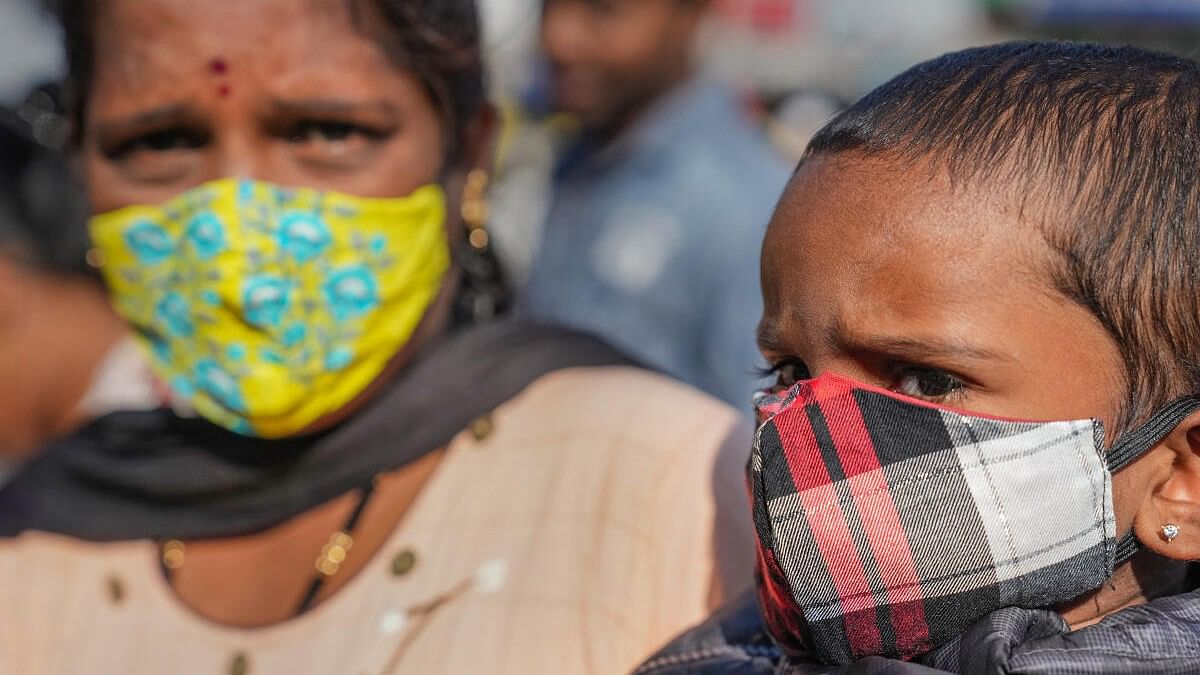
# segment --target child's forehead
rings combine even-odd
[[[980,299],[1013,301],[1052,290],[1052,254],[1042,233],[1040,221],[1010,188],[985,184],[965,184],[951,180],[947,173],[894,160],[816,157],[806,162],[795,175],[769,228],[763,251],[764,293],[768,300],[803,285],[803,293],[817,292],[830,299],[845,296],[857,303],[881,305],[926,302],[957,307]]]
[[[1012,257],[1015,261],[1046,250],[1042,229],[1048,214],[1040,205],[1045,202],[1019,185],[998,178],[984,177],[974,180],[957,179],[936,164],[878,157],[867,159],[839,156],[817,156],[806,161],[791,180],[771,225],[772,235],[783,232],[831,236],[852,245],[884,248],[880,253],[909,250],[924,257],[946,255],[960,257],[968,250],[990,245],[993,255]]]

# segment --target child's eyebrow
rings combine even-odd
[[[1013,361],[1012,355],[962,341],[934,336],[905,336],[857,334],[850,330],[839,320],[835,319],[822,337],[825,345],[829,348],[846,353],[869,352],[907,359],[917,360],[956,357],[981,361],[986,360]],[[774,321],[764,319],[758,327],[756,333],[759,348],[766,353],[785,353],[791,350],[790,343]]]
[[[777,352],[786,350],[786,342],[780,333],[778,326],[773,322],[763,320],[758,326],[756,330],[756,338],[759,349],[765,352]]]
[[[903,358],[920,359],[943,357],[964,357],[976,360],[997,360],[1012,361],[1010,355],[960,341],[948,340],[931,336],[922,338],[878,335],[852,336],[848,340],[846,334],[838,335],[837,341],[845,351],[869,351]]]

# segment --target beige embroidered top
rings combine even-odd
[[[214,625],[180,604],[160,571],[157,547],[148,541],[96,545],[35,532],[0,544],[0,671],[3,675],[150,674],[263,675],[289,673],[380,675],[387,673],[624,673],[678,632],[708,614],[717,551],[713,525],[719,516],[749,529],[748,513],[718,514],[717,502],[745,509],[738,466],[748,450],[748,433],[728,407],[664,378],[627,368],[565,370],[543,377],[495,412],[493,433],[479,441],[465,432],[453,441],[436,472],[385,547],[346,587],[305,615],[281,624],[252,630]],[[734,553],[752,551],[747,533],[730,531],[720,535]],[[733,556],[724,567],[749,584],[749,561]]]

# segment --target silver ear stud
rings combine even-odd
[[[1162,526],[1161,531],[1162,535],[1168,543],[1173,541],[1179,536],[1180,532],[1179,526],[1170,523]]]

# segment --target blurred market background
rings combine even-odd
[[[704,60],[713,73],[764,94],[764,99],[776,105],[797,92],[813,92],[848,101],[919,60],[953,49],[1005,39],[1039,36],[1129,42],[1195,55],[1200,34],[1200,0],[716,0],[712,23],[702,47]],[[22,99],[30,86],[61,74],[63,60],[56,43],[56,31],[39,10],[37,0],[0,0],[0,102],[12,104]],[[497,93],[515,96],[535,78],[540,0],[482,0]]]
[[[1137,44],[1195,56],[1200,44],[1200,0],[714,0],[709,22],[699,42],[697,58],[710,75],[734,87],[758,113],[771,144],[790,162],[800,155],[810,135],[842,106],[911,65],[947,51],[1009,39],[1040,37],[1096,40]],[[547,70],[537,42],[543,0],[481,0],[492,86],[505,122],[500,144],[501,163],[493,190],[492,224],[497,247],[518,287],[524,282],[539,245],[553,168],[562,148],[529,104],[546,81]],[[41,9],[40,0],[0,0],[0,106],[15,107],[42,145],[59,147],[66,138],[66,127],[47,94],[29,92],[60,77],[66,64],[58,46],[58,32]]]

